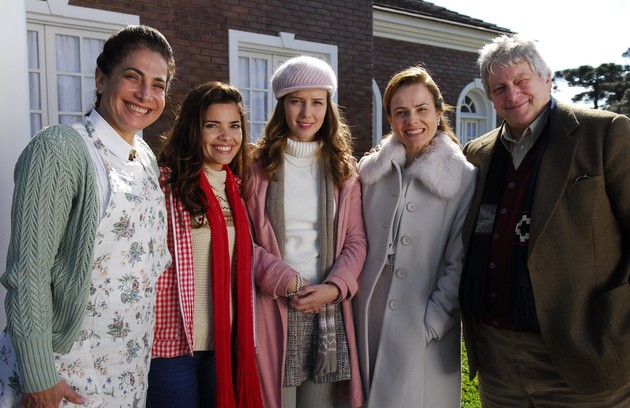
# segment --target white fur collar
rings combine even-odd
[[[446,133],[438,132],[421,156],[416,159],[406,171],[428,188],[432,193],[443,199],[449,199],[455,196],[461,187],[464,167],[469,165],[459,146],[452,141]],[[381,142],[379,151],[363,157],[359,163],[359,173],[361,182],[367,185],[373,184],[391,172],[394,168],[393,163],[397,164],[400,168],[404,168],[406,159],[404,146],[393,134]]]

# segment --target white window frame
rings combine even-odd
[[[140,20],[139,16],[68,5],[68,0],[26,0],[26,7],[27,31],[38,31],[38,47],[39,67],[37,71],[40,75],[40,109],[30,113],[41,113],[42,126],[58,123],[59,114],[64,114],[58,110],[57,80],[55,44],[55,35],[60,34],[101,39],[106,40],[111,33],[131,24],[138,25]],[[81,105],[84,111],[89,108],[84,97],[85,93],[82,93]],[[82,85],[84,82],[83,78],[90,75],[86,72],[82,72]]]
[[[460,93],[457,101],[456,114],[457,120],[455,130],[459,140],[464,144],[466,141],[459,136],[464,134],[467,122],[474,121],[478,127],[477,137],[483,135],[496,127],[496,112],[492,103],[486,96],[481,79],[477,78],[464,87]],[[477,110],[476,114],[464,113],[460,110],[467,96],[473,101]]]
[[[383,125],[383,101],[379,87],[375,80],[373,78],[372,82],[373,104],[373,135],[372,140],[373,146],[378,145],[382,141],[383,133],[382,127]]]
[[[270,78],[277,67],[289,58],[301,55],[309,55],[321,58],[328,62],[336,75],[338,71],[338,47],[333,45],[300,40],[295,39],[295,34],[291,33],[281,32],[276,36],[266,35],[229,29],[229,81],[239,88],[239,57],[243,56],[267,59],[267,78]],[[275,107],[276,101],[269,83],[266,99],[267,112],[265,114],[267,121]],[[251,115],[248,115],[249,126],[250,130],[252,126]],[[332,98],[337,103],[339,91]]]
[[[80,72],[74,73],[57,72],[56,35],[65,35],[80,38],[81,53],[83,51],[82,42],[85,38],[97,39],[105,41],[109,36],[111,32],[88,31],[54,25],[43,25],[28,23],[28,31],[36,31],[42,36],[39,40],[38,47],[40,62],[40,72],[43,68],[44,74],[40,79],[40,91],[42,110],[46,112],[42,119],[46,118],[44,125],[59,123],[59,117],[84,113],[93,106],[94,98],[94,73],[96,61],[90,62],[91,66],[83,67],[84,59],[80,57]],[[65,75],[78,76],[82,87],[80,112],[61,111],[58,103],[59,99],[58,90],[58,75]]]
[[[38,48],[37,52],[38,66],[35,68],[28,67],[29,79],[29,87],[31,87],[30,78],[30,74],[37,74],[39,81],[39,87],[38,91],[39,101],[39,108],[37,109],[32,106],[30,102],[30,90],[29,93],[29,116],[35,115],[39,115],[40,119],[39,127],[41,128],[46,124],[50,123],[48,117],[46,90],[47,75],[46,71],[45,46],[41,46],[42,42],[45,44],[44,26],[40,25],[27,24],[27,32],[32,31],[37,33],[37,40]],[[34,129],[33,126],[32,119],[30,119],[32,136],[39,129]]]

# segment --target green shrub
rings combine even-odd
[[[481,405],[479,400],[478,391],[478,383],[476,378],[472,381],[469,380],[469,372],[468,361],[464,341],[463,343],[463,339],[461,344],[462,360],[462,399],[461,408],[479,408]]]

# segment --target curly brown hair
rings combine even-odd
[[[241,190],[246,186],[250,172],[251,158],[247,128],[247,119],[241,93],[234,87],[225,83],[212,81],[200,85],[188,93],[173,126],[169,132],[163,136],[164,143],[158,157],[158,165],[168,167],[171,172],[165,184],[181,201],[188,212],[193,216],[198,216],[206,213],[208,205],[199,184],[199,177],[204,165],[202,128],[204,115],[210,105],[220,103],[234,103],[239,111],[242,128],[242,144],[237,154],[229,166],[233,173],[240,178]]]
[[[325,117],[322,126],[316,134],[314,139],[321,141],[320,157],[327,173],[332,176],[334,184],[339,188],[351,177],[356,173],[352,160],[352,138],[350,129],[336,104],[332,99],[330,93],[327,93],[327,105]],[[286,119],[286,111],[284,107],[284,100],[289,94],[280,98],[270,119],[265,126],[262,139],[256,144],[257,158],[260,162],[268,178],[277,179],[278,172],[282,169],[284,152],[287,144],[287,138],[290,132]]]

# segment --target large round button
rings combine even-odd
[[[412,241],[410,236],[405,235],[401,237],[401,244],[406,246],[410,245]]]
[[[397,300],[390,300],[389,303],[389,308],[392,310],[398,310],[400,307],[400,302]]]
[[[417,204],[413,202],[408,202],[410,203],[407,203],[406,207],[409,212],[416,212],[418,208]]]
[[[400,268],[396,270],[396,276],[400,279],[405,279],[408,275],[408,273],[406,269],[404,268]]]

